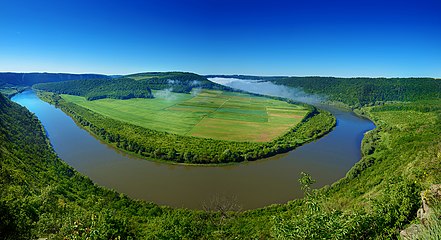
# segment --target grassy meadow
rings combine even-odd
[[[109,99],[102,99],[88,102],[84,97],[69,95],[61,95],[66,101],[74,103],[98,113],[111,118],[147,128],[187,136],[192,136],[222,140],[262,142],[270,141],[286,132],[302,120],[308,110],[303,107],[277,100],[240,93],[236,93],[212,90],[203,90],[192,94],[176,93],[165,91],[153,91],[155,99],[144,99],[138,98],[125,100]]]

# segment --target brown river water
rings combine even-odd
[[[55,107],[39,99],[33,91],[26,91],[13,97],[12,100],[27,108],[37,116],[42,123],[54,149],[61,159],[98,184],[125,194],[136,199],[141,199],[163,205],[196,209],[200,209],[207,203],[216,198],[224,197],[236,201],[244,210],[262,207],[272,204],[283,203],[302,196],[298,180],[301,171],[308,172],[317,181],[314,187],[328,185],[345,176],[346,172],[360,159],[360,143],[365,132],[376,127],[371,121],[357,116],[350,112],[324,105],[319,105],[316,98],[305,94],[297,90],[279,86],[266,82],[248,81],[233,79],[210,79],[223,84],[252,92],[291,98],[313,104],[331,111],[337,117],[337,126],[332,132],[318,140],[304,145],[290,152],[266,159],[228,166],[186,166],[155,162],[130,156],[101,142],[75,124],[71,118]]]

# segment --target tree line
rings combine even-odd
[[[93,133],[101,139],[119,148],[135,153],[144,157],[176,162],[185,163],[206,164],[250,161],[271,156],[291,150],[305,143],[313,140],[331,131],[336,123],[335,118],[328,112],[314,108],[312,108],[302,121],[283,135],[269,142],[237,142],[195,137],[189,136],[185,136],[148,129],[109,118],[93,112],[87,109],[73,103],[67,102],[55,94],[40,92],[39,94],[43,100],[53,103],[69,115],[78,123]]]
[[[83,96],[88,100],[93,100],[105,98],[123,99],[138,98],[154,98],[150,88],[142,82],[137,81],[127,78],[118,78],[116,79],[102,79],[78,80],[49,83],[42,83],[34,85],[33,88],[40,90],[47,91],[59,94],[68,94],[72,95]]]
[[[38,83],[67,81],[83,79],[109,79],[112,77],[98,74],[79,74],[57,73],[19,73],[7,72],[5,73],[0,73],[0,88],[5,87],[22,86],[20,87],[27,86],[31,86]]]
[[[291,77],[287,78],[277,79],[272,80],[273,83],[302,89],[307,93],[324,95],[328,97],[328,100],[342,102],[356,108],[363,106],[376,104],[387,101],[412,101],[432,99],[437,99],[441,98],[441,80],[430,78],[346,78],[324,77]]]
[[[377,128],[365,136],[362,145],[362,158],[344,178],[329,186],[316,190],[309,187],[313,182],[310,176],[303,173],[300,182],[305,192],[305,198],[293,200],[285,204],[276,204],[264,208],[241,212],[211,212],[163,207],[148,202],[133,200],[122,194],[100,187],[74,170],[56,156],[37,118],[24,108],[0,95],[0,237],[6,239],[33,239],[41,237],[60,239],[224,239],[238,238],[267,239],[271,238],[292,239],[396,239],[399,231],[410,223],[417,222],[416,211],[420,206],[420,192],[432,184],[441,182],[440,150],[441,146],[441,104],[440,100],[427,100],[408,103],[390,103],[380,106],[362,108],[361,112],[375,121]],[[412,122],[401,116],[411,117]],[[428,231],[424,225],[422,231]]]
[[[136,79],[147,84],[150,88],[158,90],[169,89],[173,92],[184,93],[190,93],[193,88],[200,88],[218,90],[231,90],[230,88],[210,81],[207,78],[197,74],[184,72],[152,72],[150,73],[143,73],[128,75],[125,77]]]
[[[158,73],[155,72],[151,73],[144,73],[129,75],[122,77],[110,79],[86,79],[67,81],[44,83],[34,84],[33,88],[40,90],[61,94],[68,94],[82,96],[89,100],[93,100],[105,98],[123,99],[138,98],[154,98],[151,89],[160,90],[168,89],[173,92],[184,93],[190,93],[194,88],[201,89],[226,90],[231,90],[230,88],[211,82],[204,77],[193,73],[172,72]]]

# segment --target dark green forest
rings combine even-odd
[[[136,98],[149,98],[153,97],[150,89],[159,90],[167,89],[173,92],[184,93],[190,93],[195,88],[199,89],[232,90],[230,88],[211,82],[204,77],[193,73],[175,72],[167,72],[163,73],[155,72],[128,75],[123,77],[108,79],[86,79],[41,83],[33,85],[33,88],[60,94],[68,94],[82,96],[89,100],[93,100],[105,98],[125,99]]]
[[[134,79],[145,83],[152,89],[158,90],[169,89],[173,92],[184,93],[190,93],[193,88],[199,88],[219,90],[232,90],[231,88],[220,85],[207,80],[208,79],[198,74],[183,72],[149,72],[147,73],[141,73],[129,75],[125,76],[125,77]]]
[[[124,99],[140,97],[148,98],[152,97],[150,89],[165,89],[171,87],[175,91],[189,92],[194,88],[223,89],[221,85],[216,84],[197,74],[176,72],[160,73],[153,72],[130,75],[123,78],[69,81],[50,83],[42,83],[34,85],[33,88],[47,92],[39,92],[39,97],[50,103],[54,104],[68,114],[79,124],[99,138],[116,147],[135,154],[145,158],[168,161],[179,163],[204,164],[212,164],[250,161],[272,156],[289,151],[303,144],[318,138],[331,131],[335,124],[335,119],[330,113],[305,105],[310,111],[301,123],[285,134],[270,142],[261,143],[251,142],[235,142],[184,136],[144,128],[105,117],[75,104],[65,101],[56,94],[67,94],[83,96],[90,100],[105,98],[115,98]]]
[[[412,101],[434,99],[441,99],[441,80],[430,78],[346,78],[324,77],[288,77],[290,78],[272,79],[271,81],[276,84],[304,89],[306,93],[312,94],[325,95],[329,100],[333,101],[342,102],[354,108],[375,104],[387,101]]]
[[[5,73],[0,73],[0,88],[15,86],[31,86],[38,83],[49,82],[54,82],[75,80],[84,79],[109,79],[112,77],[98,74],[79,74],[57,73]]]
[[[36,117],[25,108],[14,103],[0,94],[0,158],[0,239],[33,239],[39,237],[51,237],[55,239],[110,239],[159,238],[198,237],[212,225],[210,221],[202,221],[208,215],[200,211],[176,210],[141,201],[135,201],[122,194],[96,186],[90,179],[81,175],[58,158],[52,149],[41,125]]]
[[[56,239],[146,239],[236,239],[274,238],[295,239],[377,239],[396,238],[398,231],[416,218],[416,210],[420,205],[420,191],[441,180],[441,156],[440,121],[441,109],[439,101],[416,102],[407,104],[397,103],[361,109],[362,113],[372,118],[378,127],[367,135],[363,141],[362,149],[363,157],[343,179],[330,186],[317,190],[311,189],[312,177],[306,174],[299,176],[305,193],[305,198],[294,200],[288,203],[244,212],[233,212],[214,207],[209,212],[167,208],[141,201],[134,201],[124,195],[97,186],[56,157],[38,120],[24,108],[0,96],[1,152],[0,212],[0,235],[4,239],[27,239],[39,237],[50,237]],[[414,121],[409,123],[402,115],[411,116]]]
[[[105,98],[123,99],[138,98],[153,98],[151,90],[147,85],[142,82],[137,81],[127,78],[119,78],[115,79],[96,79],[78,80],[35,84],[33,88],[45,91],[53,92],[59,94],[68,94],[72,95],[83,96],[88,100],[95,100]]]
[[[40,237],[49,237],[55,239],[247,239],[397,239],[400,230],[412,223],[418,223],[417,210],[421,204],[420,192],[441,181],[441,103],[440,99],[434,99],[425,91],[433,82],[420,81],[420,92],[405,102],[397,101],[408,97],[407,93],[381,102],[367,102],[362,108],[357,101],[350,105],[350,99],[357,95],[358,88],[340,89],[348,94],[340,100],[354,108],[356,112],[373,120],[377,127],[364,136],[361,148],[362,158],[342,179],[331,185],[318,189],[312,189],[313,177],[303,174],[298,178],[306,197],[283,204],[241,212],[228,211],[216,205],[208,211],[198,211],[161,207],[154,204],[130,199],[124,195],[97,186],[56,157],[38,120],[30,112],[0,95],[0,239],[30,239]],[[423,226],[417,239],[435,239],[441,235],[440,213],[434,212],[434,219],[430,226]],[[329,88],[329,98],[336,91]],[[431,201],[432,205],[439,207],[439,203]]]

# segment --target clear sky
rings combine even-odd
[[[168,71],[175,70],[195,72],[201,74],[222,74],[346,76],[420,76],[441,77],[441,0],[390,1],[384,0],[353,0],[349,1],[333,0],[321,1],[317,0],[287,1],[274,0],[266,1],[217,0],[148,0],[144,1],[76,0],[67,1],[61,0],[45,1],[0,0],[0,71],[11,71],[28,72],[35,71],[58,72],[121,74],[149,71]]]

